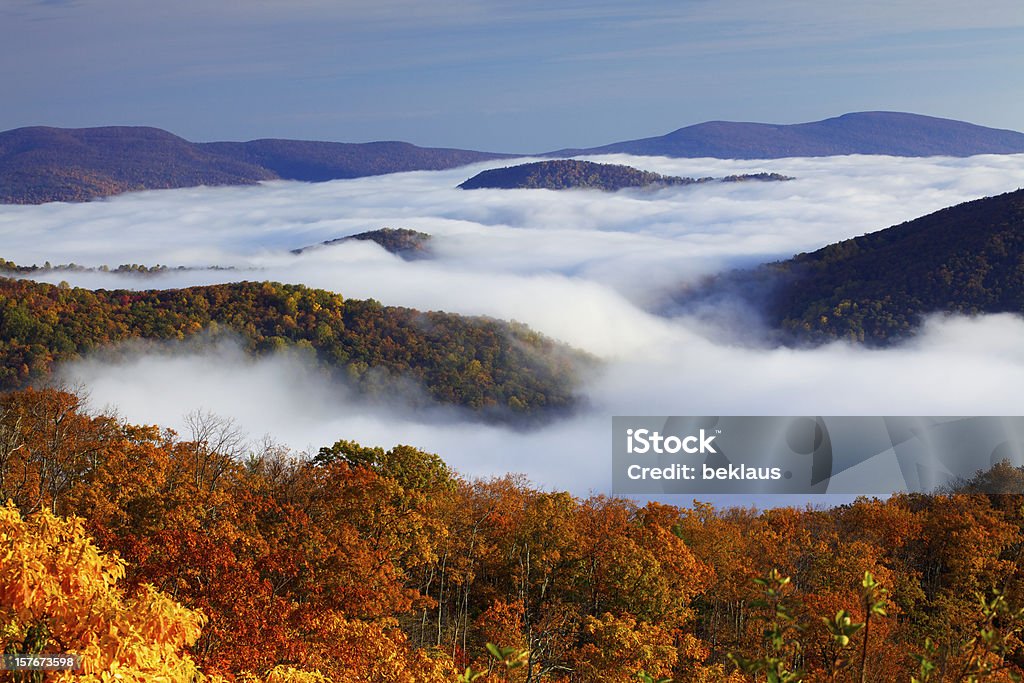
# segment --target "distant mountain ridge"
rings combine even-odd
[[[645,156],[663,156],[683,158],[701,158],[767,159],[789,157],[864,154],[916,157],[935,156],[965,157],[980,154],[1003,154],[1024,153],[1024,132],[990,128],[959,121],[908,113],[875,111],[852,113],[815,122],[784,125],[739,122],[713,121],[682,128],[662,136],[619,142],[592,148],[565,149],[551,152],[549,156],[571,156],[621,153]]]
[[[161,189],[202,185],[234,185],[251,184],[276,177],[271,171],[242,161],[204,151],[201,147],[160,129],[144,127],[111,127],[76,129],[33,127],[0,132],[0,203],[32,204],[53,201],[80,201],[140,189]]]
[[[348,143],[274,139],[264,139],[245,142],[226,142],[198,143],[197,147],[208,152],[265,169],[281,179],[316,182],[420,170],[442,170],[493,159],[508,158],[513,155],[448,148],[424,148],[405,142],[394,141],[362,143]]]
[[[215,185],[245,185],[273,179],[321,181],[417,170],[441,170],[483,161],[525,156],[449,148],[425,148],[402,142],[349,143],[270,139],[236,142],[195,143],[158,128],[114,126],[76,129],[29,127],[0,132],[0,203],[33,204],[55,201],[83,201],[130,191]],[[959,121],[898,112],[861,112],[810,123],[783,125],[713,121],[683,128],[663,136],[620,142],[595,148],[561,150],[540,156],[559,157],[621,153],[650,156],[756,159],[854,154],[880,154],[900,156],[957,156],[1024,153],[1024,133],[985,127]]]
[[[416,170],[440,170],[510,155],[453,149],[425,148],[401,142],[343,143],[284,140],[259,140],[247,142],[194,143],[160,129],[145,127],[109,127],[74,129],[35,127],[0,132],[0,203],[35,204],[56,201],[81,201],[133,191],[201,186],[244,185],[275,179],[314,181],[358,177]]]

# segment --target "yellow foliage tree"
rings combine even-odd
[[[330,644],[330,655],[321,649],[304,664],[306,669],[318,672],[334,683],[451,683],[456,671],[449,657],[437,652],[429,653],[425,650],[412,647],[393,619],[370,621],[347,619],[335,613],[316,620],[308,625],[324,643]],[[279,680],[300,683],[304,678],[282,676]],[[273,683],[274,679],[269,677],[268,683]]]
[[[174,683],[206,680],[183,649],[198,638],[205,620],[201,613],[189,610],[147,585],[133,597],[126,597],[116,585],[126,572],[123,561],[102,554],[85,534],[81,518],[61,519],[44,509],[24,519],[10,503],[0,509],[0,647],[10,654],[75,654],[81,657],[83,671],[54,674],[48,680],[71,680],[83,682],[129,681]]]
[[[656,625],[639,621],[627,614],[621,616],[605,613],[599,618],[588,616],[583,629],[589,642],[577,650],[577,670],[587,680],[632,681],[640,670],[645,671],[656,679],[670,675],[678,657],[678,653],[672,642],[672,634]]]

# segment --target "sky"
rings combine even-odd
[[[39,279],[95,288],[162,288],[247,279],[300,283],[389,304],[516,320],[601,358],[601,369],[580,384],[585,410],[530,431],[486,425],[440,406],[415,415],[399,404],[371,404],[286,354],[253,361],[233,346],[130,347],[118,356],[93,356],[61,368],[62,379],[85,388],[95,409],[110,407],[132,422],[184,428],[185,415],[199,409],[235,420],[255,440],[265,434],[297,451],[311,451],[342,438],[387,447],[404,442],[437,453],[466,477],[520,472],[545,489],[610,493],[611,415],[1019,415],[1024,404],[1024,319],[1008,315],[930,320],[916,341],[883,351],[840,343],[814,348],[776,348],[758,336],[757,317],[734,302],[737,315],[708,319],[670,313],[669,297],[707,274],[782,258],[899,223],[950,205],[1024,187],[1024,155],[988,155],[962,159],[855,156],[759,161],[648,158],[614,155],[600,159],[672,175],[715,176],[766,171],[796,177],[786,182],[704,184],[643,191],[458,190],[459,182],[502,161],[443,171],[426,171],[312,184],[276,180],[256,186],[148,191],[89,202],[0,207],[0,238],[6,258],[22,264],[71,262],[92,266],[132,263],[194,266],[229,265],[237,270],[195,270],[145,277],[97,272],[53,272]],[[291,254],[293,249],[384,226],[415,229],[432,234],[433,259],[406,262],[370,242],[348,242]],[[794,502],[765,497],[730,501],[767,506]]]
[[[0,79],[4,93],[0,130],[29,126],[152,125],[198,141],[275,137],[342,141],[403,140],[422,145],[529,153],[651,136],[709,119],[795,123],[866,110],[909,111],[1001,128],[1024,129],[1024,7],[1019,0],[960,0],[827,2],[819,0],[614,0],[444,0],[281,0],[141,2],[137,0],[4,0],[0,5]]]

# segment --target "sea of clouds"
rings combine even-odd
[[[617,414],[963,415],[1020,414],[1024,408],[1024,319],[1010,315],[931,319],[917,339],[896,349],[872,350],[839,343],[812,349],[774,348],[752,343],[746,329],[710,329],[705,318],[661,316],[664,301],[679,288],[712,273],[774,260],[903,222],[947,206],[1024,187],[1024,155],[915,159],[863,156],[755,161],[665,159],[617,156],[593,158],[668,174],[700,177],[771,171],[796,177],[795,181],[706,184],[646,191],[459,190],[454,186],[482,169],[508,165],[508,161],[437,172],[418,172],[314,184],[274,182],[252,187],[187,189],[136,193],[90,203],[0,207],[1,257],[23,264],[221,266],[233,269],[172,271],[150,277],[94,272],[51,272],[38,279],[93,288],[165,288],[249,279],[301,283],[390,304],[517,320],[602,358],[605,366],[583,387],[590,407],[574,417],[525,431],[477,423],[450,409],[411,413],[401,408],[368,403],[287,356],[253,360],[228,344],[200,351],[130,353],[118,359],[89,358],[62,368],[62,378],[87,387],[94,407],[112,406],[128,420],[182,427],[186,413],[201,408],[233,419],[253,437],[267,433],[296,449],[314,449],[343,437],[381,446],[408,443],[437,453],[462,473],[474,477],[521,471],[543,488],[605,493],[610,489],[610,416]],[[434,259],[406,261],[369,242],[350,242],[293,254],[293,249],[384,226],[430,232]]]

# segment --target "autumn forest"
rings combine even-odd
[[[440,457],[406,445],[386,450],[342,440],[305,455],[266,441],[253,446],[230,421],[201,412],[190,415],[186,434],[86,411],[75,393],[28,389],[5,394],[0,415],[0,496],[11,502],[0,513],[0,637],[7,653],[73,652],[83,656],[86,680],[185,680],[390,682],[417,681],[907,681],[1016,680],[1024,662],[1021,629],[1024,498],[955,491],[935,496],[901,495],[824,509],[718,509],[705,504],[681,507],[545,490],[515,475],[472,481],[451,470]]]

